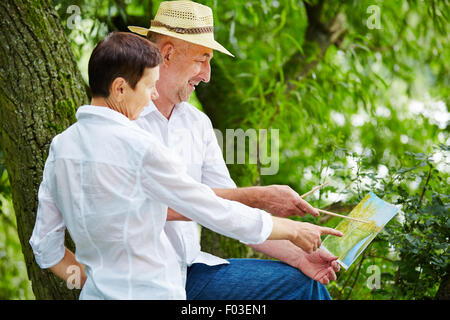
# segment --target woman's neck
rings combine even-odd
[[[93,106],[106,107],[111,109],[124,115],[131,120],[133,120],[132,116],[129,111],[124,105],[113,103],[114,102],[110,99],[102,97],[93,97],[90,104]]]

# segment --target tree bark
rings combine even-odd
[[[445,277],[443,278],[441,282],[438,290],[434,298],[437,300],[450,300],[450,274],[447,273]]]
[[[79,291],[67,289],[66,285],[47,270],[40,269],[35,262],[33,253],[29,241],[35,223],[38,190],[42,177],[42,173],[51,139],[75,121],[75,109],[88,101],[83,81],[79,72],[69,43],[64,34],[62,25],[51,1],[47,0],[42,1],[6,0],[0,2],[0,13],[2,17],[0,25],[0,144],[3,150],[11,187],[13,203],[16,215],[19,237],[33,291],[37,299],[77,299]],[[67,234],[66,245],[73,251],[73,245]]]

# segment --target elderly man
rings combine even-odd
[[[210,64],[214,50],[233,56],[230,52],[213,39],[213,16],[210,8],[190,1],[168,1],[161,3],[150,29],[135,26],[129,27],[131,31],[145,36],[157,45],[163,57],[163,63],[160,68],[160,79],[157,84],[159,98],[145,108],[137,122],[139,126],[157,136],[164,144],[177,153],[183,158],[190,174],[194,179],[211,187],[217,195],[224,198],[241,202],[249,206],[260,208],[282,217],[296,215],[304,216],[307,212],[317,217],[318,212],[287,186],[276,186],[237,188],[227,170],[209,118],[187,102],[195,88],[201,82],[209,82],[211,74]],[[165,231],[177,253],[182,272],[186,279],[186,291],[188,299],[331,299],[324,285],[336,279],[336,273],[339,269],[336,258],[320,250],[310,253],[306,253],[288,241],[278,240],[268,240],[262,244],[250,247],[281,261],[250,259],[233,259],[225,260],[201,251],[197,224],[185,218],[182,214],[169,209]]]

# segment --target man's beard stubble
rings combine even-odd
[[[190,97],[190,96],[192,93],[189,89],[189,85],[188,85],[183,88],[181,88],[178,90],[178,94],[177,94],[179,102],[177,103],[186,102],[184,101],[189,101]]]

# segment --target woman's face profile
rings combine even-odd
[[[127,110],[131,120],[136,120],[139,116],[144,107],[148,105],[151,100],[155,100],[159,97],[156,87],[156,83],[159,78],[159,66],[152,68],[146,68],[141,78],[136,85],[134,89],[129,88],[125,97],[124,97],[129,110]]]

